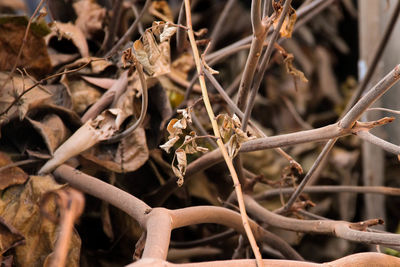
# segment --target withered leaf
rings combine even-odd
[[[160,148],[161,148],[168,153],[170,152],[170,150],[174,145],[180,138],[179,136],[175,136],[169,140],[165,143],[161,145],[160,144]]]
[[[149,153],[147,145],[145,132],[143,128],[139,127],[129,135],[121,140],[117,147],[108,145],[98,145],[84,152],[82,155],[85,159],[89,160],[102,167],[117,173],[137,171],[148,159]]]
[[[0,171],[0,190],[2,190],[12,185],[22,184],[25,183],[28,178],[28,175],[20,168],[16,166],[14,167],[10,167]],[[9,157],[4,153],[0,151],[0,167],[3,167],[13,163]]]
[[[27,40],[22,51],[22,54],[17,66],[25,68],[30,74],[38,78],[50,72],[52,68],[45,41],[44,41],[43,36],[50,32],[46,24],[41,19],[31,25],[30,33],[27,37]],[[28,20],[25,16],[0,16],[0,70],[11,70],[15,63],[24,37]]]
[[[2,192],[2,197],[0,200],[0,215],[15,228],[25,237],[25,245],[15,247],[15,264],[18,266],[29,266],[38,267],[43,265],[54,249],[54,245],[58,237],[58,226],[49,220],[44,220],[41,214],[39,203],[43,195],[47,192],[65,187],[57,183],[49,176],[38,177],[40,176],[31,176],[27,183],[23,185],[15,185]],[[76,231],[72,235],[67,260],[67,266],[78,267],[81,241]],[[56,216],[57,212],[55,202],[49,206],[49,211]]]

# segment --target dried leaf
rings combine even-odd
[[[182,174],[183,175],[185,174],[187,165],[186,153],[185,152],[183,149],[178,149],[175,151],[178,163],[178,165],[177,165],[179,170]]]
[[[177,111],[175,111],[179,114],[182,114],[183,117],[187,122],[192,123],[191,114],[192,108],[190,107],[183,109],[177,109]]]
[[[292,34],[297,17],[297,15],[295,9],[290,5],[289,9],[283,22],[282,26],[280,30],[281,37],[283,37],[290,38]],[[273,24],[275,29],[277,26],[279,21],[282,14],[283,8],[279,2],[277,3],[273,3],[274,10],[277,15],[274,20]]]
[[[88,0],[81,0],[73,3],[73,7],[77,15],[77,19],[75,21],[75,25],[81,29],[82,33],[90,39],[94,38],[94,37],[98,32],[103,30],[103,22],[106,14],[106,10],[94,1]]]
[[[160,36],[160,42],[164,42],[169,41],[172,36],[176,33],[177,29],[177,27],[175,26],[171,26],[167,23],[163,31]]]
[[[145,72],[154,77],[160,76],[170,72],[170,49],[169,38],[173,35],[174,31],[173,29],[168,29],[169,26],[163,23],[153,22],[153,28],[147,29],[142,37],[142,41],[139,40],[135,41],[133,46],[135,55],[138,60],[143,66]],[[162,36],[162,40],[157,44],[156,37],[159,33],[161,29],[165,29],[167,27],[167,29],[163,36],[162,32],[159,37],[160,41]]]
[[[12,248],[23,244],[25,239],[23,235],[15,228],[10,224],[5,221],[1,216],[0,219],[0,255],[4,255],[4,253],[8,250]]]
[[[56,22],[58,23],[53,23],[52,27],[53,31],[52,33],[46,36],[46,43],[50,43],[49,42],[51,38],[56,37],[60,40],[64,38],[68,40],[71,40],[73,43],[78,49],[82,57],[89,57],[89,50],[85,35],[83,33],[80,28],[70,23],[66,23]]]
[[[167,1],[163,0],[159,1],[156,1],[152,2],[152,5],[150,9],[151,10],[153,15],[165,20],[166,21],[170,21],[172,22],[174,18],[171,10],[169,6]]]
[[[182,119],[178,120],[174,123],[173,128],[180,129],[180,130],[185,129],[186,129],[187,125],[187,123],[185,119],[183,117]]]
[[[179,139],[180,139],[179,136],[174,136],[173,138],[167,141],[167,142],[162,145],[160,145],[160,149],[161,148],[168,153],[170,153],[170,150]]]
[[[172,165],[172,167],[171,165],[173,171],[175,175],[178,179],[177,183],[180,188],[183,184],[184,180],[184,178],[182,174],[176,167]]]
[[[171,119],[167,126],[167,130],[170,136],[168,137],[170,138],[174,137],[182,133],[182,130],[179,128],[174,127],[174,126],[178,121],[178,119],[174,118],[172,119]]]
[[[75,75],[63,75],[61,79],[61,83],[66,87],[71,94],[71,97],[73,106],[73,110],[78,113],[84,112],[89,106],[93,104],[101,97],[101,93],[98,89],[84,81],[79,76]]]
[[[118,146],[100,145],[94,147],[81,154],[84,158],[93,162],[100,167],[105,168],[113,172],[122,173],[135,171],[144,165],[148,159],[149,153],[147,145],[145,132],[143,128],[139,127],[129,135],[121,140]]]
[[[14,247],[15,263],[16,266],[31,266],[36,267],[43,266],[45,262],[54,250],[54,245],[58,237],[58,225],[48,220],[43,220],[43,216],[41,215],[39,203],[43,195],[47,192],[66,187],[55,182],[53,178],[49,176],[31,176],[26,184],[13,186],[2,192],[2,197],[0,200],[0,215],[15,228],[22,233],[25,238],[25,245]],[[78,233],[74,231],[71,237],[71,241],[66,266],[79,267],[80,247],[81,243]],[[49,207],[49,211],[55,217],[57,213],[54,201]]]
[[[236,134],[233,134],[230,138],[227,144],[228,155],[232,158],[233,158],[237,155],[240,148],[241,144],[238,140],[238,138]]]
[[[32,125],[38,132],[42,137],[50,154],[52,155],[54,151],[61,143],[65,141],[69,134],[69,131],[64,124],[58,115],[52,114],[48,114],[43,117],[40,121],[36,121],[32,119],[28,118],[28,120]]]
[[[0,172],[0,190],[2,190],[12,185],[16,185],[25,183],[28,178],[28,175],[20,168],[16,166],[14,167],[7,168],[1,171]],[[9,157],[4,153],[0,151],[0,167],[3,167],[13,163]]]
[[[4,116],[8,119],[13,119],[18,115],[21,121],[25,116],[27,111],[42,104],[47,101],[51,99],[51,94],[41,86],[37,86],[24,95],[20,100],[13,106],[9,110]],[[29,79],[25,79],[18,76],[13,76],[11,80],[5,85],[4,89],[0,93],[0,112],[4,112],[10,105],[14,100],[17,97],[28,88],[32,86],[33,82]],[[7,73],[0,72],[0,84],[3,84],[8,77]],[[1,121],[0,119],[0,124],[2,124]]]
[[[293,54],[290,54],[290,52],[284,60],[286,71],[291,75],[298,78],[302,81],[304,82],[308,82],[308,80],[305,76],[304,73],[297,69],[293,66],[293,62],[294,58]]]

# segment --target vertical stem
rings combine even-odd
[[[199,80],[202,91],[203,100],[210,120],[213,128],[214,134],[217,138],[217,143],[221,151],[225,161],[231,174],[237,196],[238,200],[239,207],[242,219],[242,222],[254,254],[256,258],[258,267],[263,266],[262,258],[258,247],[253,234],[250,227],[246,211],[241,188],[235,169],[225,147],[223,143],[219,132],[218,125],[209,100],[204,75],[201,68],[201,63],[199,54],[198,49],[196,44],[192,27],[191,17],[190,4],[189,0],[185,0],[186,19],[188,28],[188,34],[198,74],[199,74]]]

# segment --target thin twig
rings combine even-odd
[[[386,151],[392,153],[396,155],[400,155],[400,146],[394,144],[384,140],[374,135],[367,131],[361,131],[356,135],[365,141],[376,145]]]
[[[210,40],[211,40],[208,50],[211,52],[214,48],[215,46],[218,42],[221,36],[221,30],[224,26],[226,19],[230,14],[230,10],[231,12],[232,8],[236,2],[236,0],[228,0],[224,7],[224,8],[219,16],[210,36]]]
[[[109,50],[114,42],[116,34],[118,30],[120,20],[122,11],[122,0],[115,0],[113,4],[112,15],[111,21],[108,27],[108,31],[107,32],[101,48],[99,50],[99,54],[103,54],[104,52]]]
[[[371,105],[382,95],[394,85],[400,78],[400,65],[397,65],[392,71],[381,80],[365,95],[356,103],[339,122],[338,125],[343,129],[347,129],[353,126],[355,122],[361,115]],[[329,140],[316,160],[313,164],[309,172],[298,187],[284,207],[280,210],[283,212],[289,211],[291,207],[306,185],[321,163],[323,158],[325,158],[332,148],[337,140],[337,138],[332,138],[334,139]]]
[[[75,69],[63,71],[62,72],[51,75],[36,82],[35,83],[20,94],[14,100],[4,111],[0,113],[0,117],[8,113],[8,112],[15,104],[19,102],[22,97],[27,93],[36,87],[42,84],[46,81],[61,75],[68,74],[79,71],[80,70],[84,68],[91,63],[95,61],[107,60],[104,58],[98,58],[96,59],[91,59],[87,62],[85,63],[81,66]]]
[[[280,213],[284,213],[288,211],[289,211],[292,206],[304,189],[304,188],[310,180],[313,175],[317,170],[318,168],[325,159],[334,145],[337,139],[335,138],[329,140],[324,147],[322,151],[318,156],[314,163],[295,191],[291,196],[288,201],[283,208],[278,210],[277,212]]]
[[[214,87],[220,94],[222,97],[233,111],[243,120],[244,115],[243,113],[231,99],[227,94],[225,91],[215,78],[208,70],[203,67],[203,71],[206,76],[210,81]],[[280,148],[275,148],[275,151],[289,161],[289,163],[295,167],[301,174],[303,171],[300,164],[296,162],[293,158]],[[249,122],[253,128],[259,136],[260,137],[266,138],[267,136],[257,125],[250,120]]]
[[[11,163],[0,167],[0,172],[1,172],[9,168],[25,165],[42,161],[42,159],[26,159],[28,160],[24,160]]]
[[[326,185],[322,185],[320,186],[309,186],[303,189],[303,193],[317,193],[315,194],[324,193],[357,193],[368,194],[366,193],[375,194],[379,194],[395,196],[400,196],[400,188],[389,187],[377,186],[356,186]],[[281,194],[291,194],[296,188],[277,188],[275,189],[268,190],[254,196],[254,200],[264,200],[269,198],[278,196]]]
[[[146,115],[148,104],[148,90],[146,80],[143,72],[143,68],[141,64],[137,61],[135,64],[141,85],[141,93],[142,99],[140,116],[139,117],[135,123],[127,129],[121,133],[117,134],[106,140],[102,143],[109,144],[115,143],[117,142],[131,134],[131,133],[139,127],[140,127],[144,120]]]
[[[117,43],[112,47],[110,51],[108,51],[105,55],[105,57],[107,57],[116,53],[119,48],[128,41],[129,37],[130,39],[132,35],[136,29],[140,21],[152,2],[151,0],[146,0],[145,4],[142,9],[138,17],[135,18],[135,20],[125,33]]]
[[[257,261],[258,267],[263,266],[262,259],[259,249],[255,240],[253,234],[249,225],[248,219],[244,205],[242,194],[241,186],[238,179],[237,175],[232,163],[232,160],[229,156],[227,150],[224,145],[221,138],[219,131],[218,125],[209,100],[206,86],[204,77],[202,73],[201,62],[197,46],[195,40],[191,20],[191,15],[190,4],[189,0],[185,0],[186,19],[188,27],[188,32],[189,40],[191,44],[193,54],[196,64],[197,71],[199,74],[199,80],[202,91],[203,100],[210,120],[213,128],[214,134],[217,138],[217,143],[222,153],[229,170],[231,174],[235,189],[238,197],[238,201],[243,225]]]
[[[256,96],[269,63],[275,43],[279,36],[280,30],[287,14],[292,0],[286,0],[277,25],[274,30],[272,34],[267,47],[260,64],[259,70],[257,74],[254,79],[253,85],[251,91],[249,100],[246,106],[245,115],[242,122],[242,130],[245,130],[253,108]]]
[[[170,247],[177,248],[189,248],[199,246],[208,245],[216,243],[220,241],[225,240],[238,234],[237,233],[234,229],[230,229],[225,231],[211,236],[196,240],[190,241],[182,241],[184,242],[176,241],[171,241],[170,243]]]

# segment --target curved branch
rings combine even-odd
[[[143,68],[141,64],[138,62],[136,62],[136,69],[138,74],[142,89],[142,95],[141,112],[139,117],[135,123],[123,132],[115,135],[110,138],[106,140],[102,143],[109,144],[115,143],[128,136],[142,124],[145,118],[148,106],[148,90],[146,80],[143,72]]]
[[[64,164],[58,167],[53,173],[55,177],[62,181],[67,183],[76,188],[86,193],[103,200],[109,203],[125,212],[137,221],[141,226],[145,228],[146,217],[145,216],[150,207],[142,201],[130,194],[116,187],[84,173]]]
[[[262,207],[250,196],[244,196],[247,210],[255,218],[267,224],[286,230],[300,232],[322,234],[326,234],[345,239],[350,241],[359,242],[370,244],[395,245],[396,246],[400,245],[400,235],[396,234],[376,233],[359,231],[354,229],[363,225],[363,223],[351,223],[343,221],[319,220],[301,220],[282,216],[274,213]]]
[[[360,193],[367,194],[365,193],[375,194],[379,194],[395,196],[400,196],[400,188],[389,187],[379,186],[337,186],[323,185],[321,186],[309,186],[304,188],[303,192],[306,193],[345,193],[343,192],[350,193]],[[254,196],[254,200],[260,200],[267,199],[271,197],[279,196],[281,194],[291,194],[296,188],[276,188],[278,189],[273,189],[266,191]]]
[[[178,228],[195,224],[208,223],[214,223],[223,225],[234,229],[243,235],[246,235],[242,222],[240,214],[226,208],[210,206],[195,206],[197,207],[192,207],[175,210],[171,210],[170,212],[172,220],[172,228]],[[303,260],[303,258],[290,246],[278,236],[264,229],[252,220],[249,220],[249,224],[256,240],[261,241],[278,250],[287,258],[292,259]]]
[[[380,253],[372,252],[367,252],[365,253],[360,253],[347,256],[331,262],[323,263],[318,263],[304,262],[285,260],[273,260],[271,259],[263,260],[264,266],[275,267],[285,267],[289,266],[294,267],[343,267],[366,266],[384,267],[391,266],[400,266],[400,258]],[[228,267],[255,267],[256,265],[255,261],[250,259],[217,261],[201,262],[191,263],[175,264],[160,260],[154,259],[144,259],[126,266],[127,267],[166,267],[211,267],[215,266]]]

